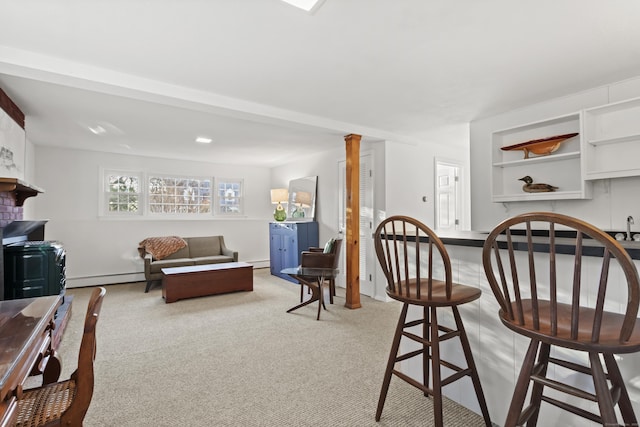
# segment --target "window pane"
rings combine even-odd
[[[216,186],[217,190],[216,192],[217,199],[216,212],[220,214],[243,214],[242,197],[242,180],[238,179],[217,179]]]
[[[106,172],[104,177],[105,189],[106,211],[110,213],[137,213],[139,206],[138,204],[141,196],[140,191],[140,176],[116,172]]]

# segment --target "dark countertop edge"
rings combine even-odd
[[[489,232],[467,231],[442,231],[437,233],[441,240],[447,245],[474,247],[482,248]],[[557,253],[573,255],[574,248],[573,239],[567,234],[558,234],[556,250]],[[602,257],[603,252],[603,248],[595,242],[590,244],[590,239],[583,240],[583,256]],[[640,260],[640,242],[630,241],[618,241],[627,251],[632,259]],[[548,253],[549,249],[548,245],[543,242],[534,243],[534,251]],[[527,244],[516,242],[514,246],[515,250],[527,251]],[[539,236],[545,236],[545,231],[540,231]],[[611,235],[615,235],[617,232],[606,232]]]

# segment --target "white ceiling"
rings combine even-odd
[[[479,118],[535,102],[640,75],[640,3],[636,0],[540,0],[527,2],[506,0],[328,0],[311,15],[278,0],[57,0],[0,0],[0,86],[27,114],[27,137],[35,144],[243,164],[274,166],[295,160],[299,156],[344,146],[344,134],[357,133],[368,139],[390,139],[409,142],[433,141],[438,132]],[[215,141],[206,147],[193,142],[197,135],[210,136]],[[87,128],[99,124],[108,132],[94,136]]]

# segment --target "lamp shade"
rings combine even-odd
[[[276,189],[272,189],[270,190],[271,194],[271,204],[286,203],[288,200],[288,190],[285,188],[280,188]]]

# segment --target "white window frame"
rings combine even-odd
[[[227,217],[230,216],[244,216],[244,192],[245,194],[244,185],[244,180],[240,178],[214,178],[214,215]],[[220,193],[220,185],[230,186],[238,186],[239,188],[238,193],[229,198],[225,198]],[[237,209],[231,211],[223,210],[223,202],[228,206]],[[229,204],[228,202],[237,198],[237,203],[233,204],[234,203]]]
[[[111,169],[101,169],[101,179],[100,206],[99,210],[103,216],[116,217],[123,217],[142,216],[144,212],[145,200],[145,180],[142,172],[125,170]],[[120,194],[127,194],[137,197],[137,211],[116,211],[110,210],[111,203],[109,199],[113,196],[114,192],[110,191],[110,178],[113,176],[124,176],[137,179],[138,183],[138,192],[123,192]]]

